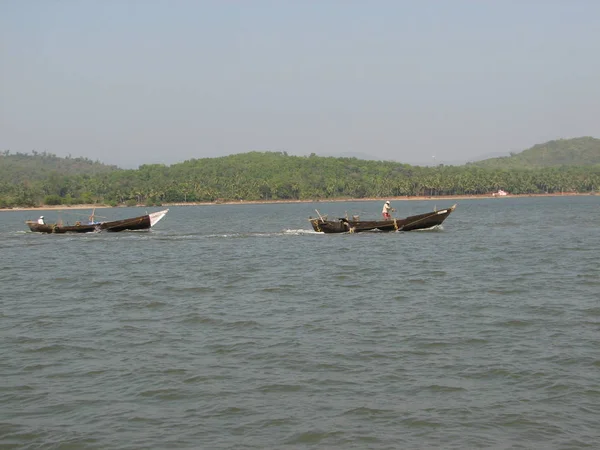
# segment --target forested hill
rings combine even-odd
[[[63,158],[47,152],[38,152],[34,151],[32,154],[18,153],[11,154],[8,150],[0,154],[0,181],[7,183],[33,182],[45,179],[49,177],[65,176],[88,175],[93,176],[118,170],[116,166],[107,165],[84,158],[79,157],[75,158],[69,157]]]
[[[589,137],[582,137],[578,138],[553,140],[542,144],[538,144],[518,154],[512,153],[511,156],[488,159],[468,164],[479,167],[497,169],[529,169],[549,167],[570,166],[590,166],[600,164],[600,139]]]
[[[461,166],[420,167],[388,161],[369,161],[352,158],[321,157],[313,154],[309,156],[291,156],[283,152],[251,152],[216,158],[195,159],[168,166],[160,164],[141,165],[137,170],[124,170],[83,159],[57,158],[52,155],[2,155],[0,161],[0,207],[94,203],[114,205],[154,205],[172,203],[238,201],[307,200],[356,198],[487,194],[502,189],[514,194],[570,192],[596,192],[600,186],[600,164],[556,167],[503,169],[495,167]]]

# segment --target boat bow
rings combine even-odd
[[[157,223],[166,215],[169,210],[169,209],[149,214],[150,224],[151,228],[152,227]]]

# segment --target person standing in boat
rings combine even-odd
[[[45,223],[44,216],[42,216],[44,215],[40,216],[37,222],[38,222],[38,224],[44,225]]]
[[[384,205],[382,210],[382,214],[384,219],[387,220],[391,219],[390,211],[391,212],[395,211],[395,209],[391,207],[390,201],[386,201]]]

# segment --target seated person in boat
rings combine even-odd
[[[38,219],[37,223],[43,225],[45,224],[44,216],[43,215]]]

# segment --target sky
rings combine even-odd
[[[194,158],[216,157],[253,151],[285,151],[292,155],[353,156],[415,164],[456,164],[521,150],[552,139],[600,135],[600,0],[278,0],[0,0],[0,151],[22,152],[45,151],[61,156],[84,157],[125,168],[158,163],[169,165]]]

